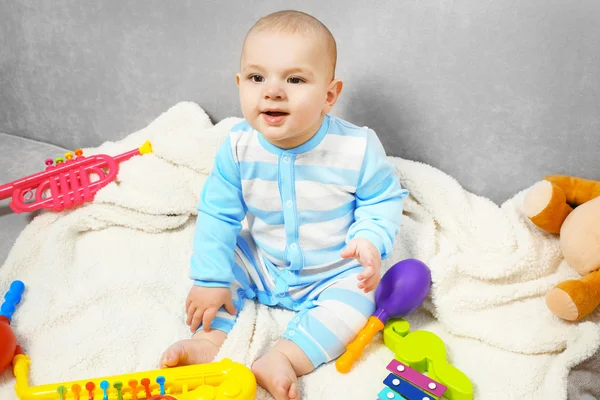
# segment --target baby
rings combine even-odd
[[[258,383],[277,400],[300,399],[297,378],[340,356],[375,310],[374,291],[380,280],[380,261],[389,256],[401,224],[402,204],[406,196],[376,134],[368,128],[360,128],[329,114],[342,91],[342,82],[335,78],[336,43],[328,29],[312,16],[296,11],[281,11],[260,19],[248,33],[243,44],[240,71],[236,76],[244,120],[236,125],[218,151],[213,169],[202,190],[194,242],[190,276],[194,283],[186,300],[187,323],[194,333],[192,338],[175,343],[163,353],[161,367],[211,362],[231,330],[246,298],[296,311],[282,338],[251,366]],[[249,230],[241,230],[244,217],[248,223]]]

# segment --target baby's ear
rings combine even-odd
[[[332,109],[338,99],[343,87],[343,82],[338,79],[334,79],[329,85],[326,97],[326,102],[324,111],[327,113]]]
[[[239,87],[241,79],[241,75],[242,74],[238,73],[236,75],[236,85]]]

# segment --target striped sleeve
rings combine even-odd
[[[212,170],[203,187],[198,208],[198,215],[194,237],[190,276],[196,285],[211,287],[228,287],[234,280],[233,271],[233,260],[237,237],[242,227],[241,223],[245,217],[247,209],[243,200],[239,166],[234,160],[231,145],[231,140],[229,136],[223,143],[217,153]]]
[[[374,244],[379,251],[383,260],[391,254],[394,243],[402,222],[403,200],[408,194],[407,190],[401,188],[398,178],[394,171],[393,165],[387,160],[385,151],[375,132],[369,129],[367,137],[367,147],[356,190],[356,208],[354,213],[355,221],[350,227],[346,237],[346,243],[355,238],[360,237],[367,239]]]

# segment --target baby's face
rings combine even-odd
[[[259,31],[250,35],[247,39],[242,56],[240,73],[236,77],[239,88],[241,106],[244,118],[270,142],[281,148],[290,148],[298,146],[310,139],[318,129],[326,113],[331,109],[341,88],[341,82],[332,80],[332,67],[324,44],[320,43],[316,37],[297,34],[296,35]]]

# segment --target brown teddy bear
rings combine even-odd
[[[536,226],[550,233],[560,233],[560,246],[565,259],[583,278],[562,282],[549,291],[546,296],[546,303],[551,312],[561,318],[571,321],[582,319],[596,309],[600,301],[600,182],[575,177],[560,175],[552,175],[535,184],[527,193],[524,202],[524,212]]]

